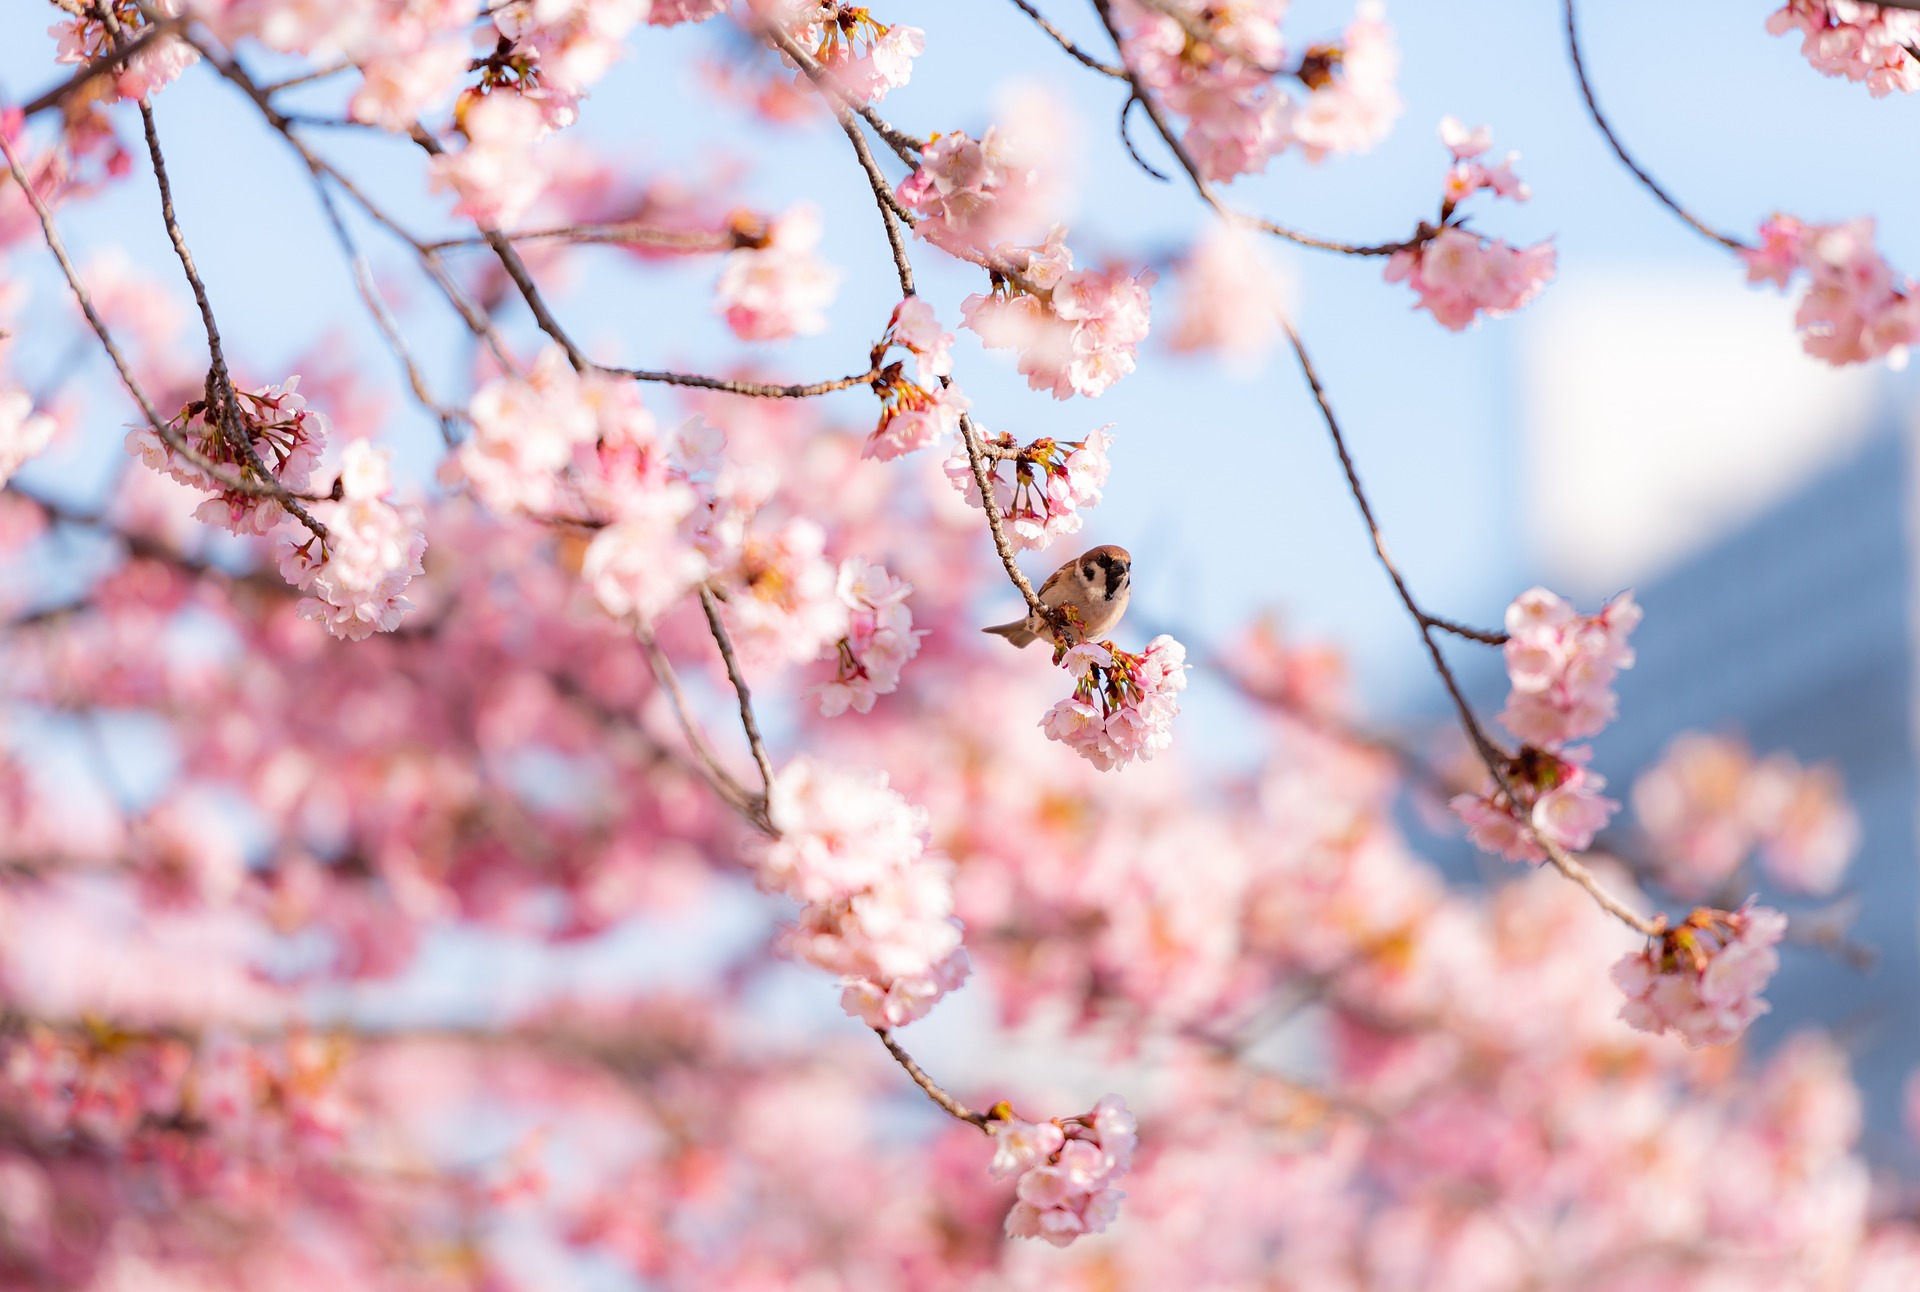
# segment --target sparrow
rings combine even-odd
[[[1124,548],[1103,544],[1060,566],[1042,585],[1037,596],[1043,605],[1072,615],[1067,627],[1062,629],[1035,612],[1025,619],[983,629],[1023,648],[1039,638],[1058,646],[1099,639],[1111,632],[1123,615],[1129,600],[1131,557]]]

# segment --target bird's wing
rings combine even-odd
[[[1042,600],[1046,599],[1045,594],[1063,580],[1075,568],[1075,562],[1070,560],[1054,571],[1041,586],[1039,590]]]

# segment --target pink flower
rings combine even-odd
[[[1619,1015],[1632,1027],[1658,1035],[1670,1029],[1679,1032],[1690,1047],[1725,1044],[1737,1038],[1754,1019],[1770,1010],[1760,994],[1779,964],[1774,947],[1783,937],[1788,921],[1780,912],[1749,904],[1733,913],[1697,908],[1683,925],[1651,939],[1646,949],[1623,957],[1612,969],[1612,979],[1628,998]]]
[[[725,12],[728,5],[728,0],[652,0],[648,20],[651,25],[665,26],[706,21]]]
[[[179,37],[170,35],[147,46],[111,79],[107,102],[147,98],[177,78],[184,70],[199,61],[199,52]],[[76,17],[51,25],[46,31],[57,40],[55,62],[67,65],[85,64],[109,51],[108,34],[99,19]],[[150,25],[139,11],[130,7],[115,10],[124,40],[138,39]],[[161,17],[178,17],[181,12],[181,0],[160,0],[151,7]]]
[[[1519,250],[1499,240],[1490,240],[1456,227],[1447,227],[1419,247],[1395,252],[1384,275],[1388,282],[1405,281],[1419,296],[1416,307],[1426,309],[1448,330],[1460,331],[1481,316],[1496,317],[1518,310],[1534,298],[1555,273],[1556,252],[1547,241]]]
[[[1064,442],[1044,438],[1020,449],[1015,457],[995,456],[988,458],[988,475],[1011,542],[1021,549],[1044,550],[1058,537],[1079,532],[1084,521],[1079,509],[1099,503],[1111,469],[1107,453],[1113,439],[1104,427],[1089,433],[1081,442]],[[943,466],[948,479],[973,507],[982,507],[981,494],[964,447],[958,448]],[[1010,437],[983,437],[991,447],[1013,449]]]
[[[51,417],[33,412],[33,399],[26,390],[16,389],[0,389],[0,487],[4,485],[27,461],[46,448],[53,438],[57,425]]]
[[[510,227],[539,197],[545,185],[544,165],[536,159],[535,145],[549,128],[541,107],[524,95],[502,90],[467,101],[460,120],[467,142],[462,150],[434,156],[429,163],[429,184],[434,192],[452,191],[458,199],[454,210],[486,228]]]
[[[1803,33],[1802,53],[1815,69],[1827,75],[1865,82],[1872,96],[1882,97],[1895,91],[1910,92],[1920,89],[1920,63],[1908,51],[1920,43],[1920,13],[1856,0],[1791,0],[1767,18],[1767,30],[1777,36],[1796,30]]]
[[[490,380],[475,393],[467,408],[473,431],[441,471],[448,481],[464,480],[487,507],[502,514],[520,511],[543,513],[553,509],[559,489],[558,476],[574,462],[576,453],[594,440],[599,428],[588,390],[558,345],[545,346],[526,377],[507,375]]]
[[[652,622],[706,578],[710,571],[708,559],[692,543],[684,525],[697,504],[693,491],[680,482],[670,482],[627,498],[617,519],[596,533],[583,559],[581,575],[603,610],[617,618],[632,617],[644,625]]]
[[[1089,1114],[1037,1124],[1020,1121],[999,1105],[989,1128],[996,1145],[990,1172],[997,1178],[1016,1177],[1016,1202],[1006,1219],[1004,1232],[1013,1237],[1038,1237],[1063,1248],[1083,1234],[1099,1233],[1110,1225],[1125,1194],[1114,1186],[1128,1172],[1137,1140],[1137,1124],[1120,1096],[1106,1095]]]
[[[1478,794],[1458,794],[1449,803],[1453,811],[1467,825],[1470,841],[1484,850],[1517,861],[1538,864],[1548,857],[1542,841],[1574,853],[1586,849],[1620,805],[1599,795],[1605,780],[1585,767],[1587,749],[1563,749],[1556,755],[1529,746],[1507,763],[1507,789],[1493,788]]]
[[[729,253],[716,286],[715,305],[737,337],[748,340],[774,340],[821,333],[828,326],[825,311],[835,298],[842,274],[815,255],[822,231],[818,213],[811,205],[799,204],[769,224],[763,240]]]
[[[896,189],[899,200],[920,218],[914,229],[918,236],[954,254],[995,252],[1001,244],[1025,234],[1045,217],[1041,206],[1046,194],[1026,140],[992,126],[978,141],[959,131],[935,137],[922,152],[920,166]]]
[[[976,333],[987,348],[1011,348],[1020,351],[1018,367],[1032,389],[1049,391],[1059,400],[1077,393],[1094,398],[1134,369],[1137,346],[1149,334],[1150,288],[1157,277],[1151,269],[1137,272],[1073,270],[1010,281],[991,294],[969,296],[962,304],[963,324]],[[1072,262],[1056,227],[1044,247],[1022,248],[1029,269],[1064,267]]]
[[[298,374],[281,385],[235,393],[234,404],[254,452],[273,480],[290,492],[306,493],[331,429],[329,421],[297,394]],[[193,514],[204,523],[222,526],[237,534],[269,534],[288,514],[276,497],[243,492],[220,485],[212,475],[175,453],[150,426],[135,424],[125,439],[125,448],[151,468],[192,487],[214,492]],[[197,400],[187,406],[174,423],[183,441],[230,476],[258,478],[252,462],[234,447],[220,428],[222,413]]]
[[[1322,75],[1302,74],[1312,90],[1290,116],[1291,135],[1310,161],[1319,161],[1330,153],[1363,153],[1387,138],[1403,107],[1396,88],[1400,60],[1390,27],[1383,21],[1383,7],[1373,0],[1363,0],[1340,45],[1310,49],[1307,67],[1326,66]]]
[[[1507,610],[1504,654],[1512,689],[1500,721],[1520,740],[1541,749],[1556,750],[1570,741],[1597,734],[1617,714],[1617,700],[1610,687],[1617,670],[1633,666],[1634,656],[1626,640],[1642,616],[1630,593],[1621,593],[1594,616],[1578,616],[1567,602],[1544,588],[1534,588],[1518,597]]]
[[[886,774],[833,767],[800,757],[781,770],[771,789],[767,810],[779,836],[754,843],[751,854],[761,887],[793,897],[805,905],[783,944],[791,953],[842,978],[842,1007],[875,1028],[899,1026],[923,1016],[940,997],[961,985],[969,972],[958,920],[954,918],[950,863],[928,849],[927,815],[890,788]]]
[[[415,575],[422,573],[426,540],[416,520],[385,501],[390,489],[387,453],[355,439],[343,450],[339,501],[312,504],[317,517],[329,528],[325,541],[291,532],[282,535],[281,571],[292,584],[312,594],[297,605],[299,615],[319,621],[332,636],[358,641],[377,631],[393,631],[413,605],[402,593]]]
[[[912,586],[890,575],[881,565],[868,565],[862,558],[851,558],[841,563],[835,592],[849,611],[849,631],[831,648],[837,667],[834,681],[808,689],[820,697],[820,713],[831,718],[851,708],[860,713],[870,712],[876,697],[896,691],[902,667],[919,651],[919,638],[925,634],[912,628],[912,615],[905,603]]]
[[[1060,663],[1077,679],[1073,696],[1052,706],[1039,723],[1048,738],[1067,745],[1103,771],[1123,766],[1137,759],[1148,761],[1171,744],[1171,723],[1180,710],[1176,697],[1187,685],[1184,647],[1169,636],[1160,635],[1139,656],[1112,649],[1107,644],[1081,643],[1062,653]]]
[[[1283,277],[1261,247],[1251,242],[1241,231],[1215,221],[1176,268],[1175,281],[1180,296],[1169,342],[1177,352],[1218,350],[1242,365],[1255,361],[1280,340],[1287,293]]]
[[[1795,317],[1806,352],[1837,366],[1886,356],[1895,367],[1904,361],[1907,346],[1920,339],[1920,292],[1912,281],[1898,276],[1873,246],[1875,223],[1870,217],[1835,225],[1806,225],[1791,217],[1774,215],[1760,227],[1761,247],[1743,250],[1749,283],[1772,281],[1785,290],[1795,272],[1804,272],[1809,282]]]

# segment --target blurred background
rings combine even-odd
[[[1441,329],[1371,262],[1271,246],[1398,560],[1426,605],[1492,627],[1514,594],[1540,581],[1590,607],[1630,586],[1648,610],[1618,723],[1597,742],[1597,764],[1621,791],[1680,728],[1724,731],[1842,769],[1865,831],[1848,892],[1860,911],[1851,935],[1879,953],[1870,975],[1817,951],[1790,952],[1761,1041],[1816,1018],[1838,1022],[1871,1102],[1870,1156],[1901,1157],[1899,1084],[1920,1059],[1920,921],[1914,812],[1915,380],[1889,368],[1834,370],[1801,354],[1788,303],[1662,209],[1613,160],[1585,117],[1567,62],[1559,6],[1542,0],[1390,4],[1402,52],[1403,118],[1374,154],[1312,166],[1292,155],[1228,190],[1233,203],[1320,235],[1369,242],[1399,238],[1433,212],[1448,158],[1434,131],[1444,114],[1492,127],[1495,154],[1516,149],[1534,199],[1485,211],[1478,227],[1518,244],[1553,237],[1561,268],[1541,298],[1519,314],[1454,335]],[[1084,537],[1127,545],[1137,556],[1134,632],[1172,631],[1203,652],[1273,610],[1294,636],[1333,643],[1350,657],[1368,722],[1417,732],[1445,721],[1436,684],[1377,566],[1303,382],[1285,354],[1232,363],[1175,358],[1150,339],[1142,366],[1099,401],[1053,402],[961,332],[955,367],[984,426],[1028,439],[1114,425],[1114,478]],[[1920,271],[1920,213],[1902,144],[1920,132],[1920,104],[1813,74],[1791,41],[1766,35],[1767,2],[1690,6],[1619,0],[1582,15],[1589,70],[1617,131],[1647,167],[1708,222],[1744,235],[1775,209],[1819,222],[1877,213],[1881,251],[1904,272]],[[438,453],[438,428],[407,402],[299,169],[228,86],[198,69],[159,98],[181,214],[246,373],[273,380],[315,345],[394,395],[387,438],[422,485]],[[744,201],[773,212],[809,200],[825,214],[825,255],[847,273],[826,335],[755,350],[758,370],[798,381],[853,372],[897,295],[866,188],[830,124],[763,125],[746,108],[714,108],[710,69],[730,55],[719,23],[636,33],[639,63],[611,75],[584,105],[579,131],[624,157],[634,175],[731,175]],[[1116,88],[1072,63],[1007,4],[896,0],[877,16],[925,28],[928,51],[882,113],[911,133],[986,126],[979,104],[1041,93],[1060,103],[1077,163],[1073,242],[1083,261],[1170,262],[1206,225],[1188,190],[1144,175],[1121,149]],[[741,351],[710,308],[711,262],[645,266],[608,256],[588,279],[555,285],[571,329],[602,361],[714,371]],[[398,1012],[478,1010],[623,967],[716,958],[725,933],[702,928],[665,948],[446,946],[378,1007]],[[35,488],[84,501],[122,414],[106,366],[60,331],[21,337],[20,372],[79,367],[96,424],[27,470]],[[321,146],[419,228],[458,232],[408,144],[344,130]],[[61,214],[80,257],[114,243],[151,264],[165,255],[150,179],[137,177]],[[47,5],[0,5],[0,92],[17,103],[56,80]],[[1180,736],[1205,764],[1242,766],[1259,742],[1228,690],[1200,679]],[[963,995],[917,1031],[922,1058],[966,1084],[985,1008]],[[469,368],[465,333],[424,295],[404,319],[433,376],[450,389]],[[977,272],[921,252],[922,289],[951,328]],[[47,259],[28,244],[4,272],[50,311],[65,308]],[[1490,710],[1504,690],[1497,652],[1459,642],[1448,647]],[[1303,40],[1339,32],[1349,6],[1298,0],[1288,24]],[[389,283],[415,281],[407,257],[362,220],[356,230]],[[1086,7],[1055,0],[1048,15],[1090,48],[1105,48]],[[870,417],[865,391],[834,397],[851,422]],[[136,780],[143,768],[134,732],[116,755]],[[1420,835],[1467,872],[1456,840]],[[1165,288],[1156,292],[1155,333],[1171,318]],[[1147,159],[1167,160],[1137,128]],[[937,473],[935,454],[906,466]]]

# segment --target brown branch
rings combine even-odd
[[[992,481],[978,432],[967,413],[962,412],[959,417],[960,433],[986,516],[996,551],[1010,579],[1022,595],[1030,611],[1045,620],[1052,620],[1055,613],[1041,602],[1031,583],[1017,563],[994,496]]]
[[[1574,0],[1564,0],[1565,27],[1570,57],[1582,95],[1590,116],[1618,159],[1656,199],[1697,232],[1731,250],[1746,250],[1745,244],[1716,230],[1693,215],[1678,202],[1629,155],[1600,110],[1586,72],[1575,25]]]
[[[562,241],[572,243],[643,246],[694,254],[730,251],[740,246],[739,240],[729,231],[682,230],[625,223],[576,225],[510,233],[507,238],[515,243],[535,241]],[[484,235],[448,239],[424,244],[426,251],[490,245]]]
[[[712,634],[721,654],[729,680],[736,694],[741,722],[762,781],[761,812],[764,818],[774,774],[752,706],[750,692],[742,672],[728,632],[719,611],[717,601],[710,587],[702,586],[699,590],[700,601]]]
[[[932,1080],[893,1038],[889,1030],[875,1028],[875,1033],[892,1056],[934,1103],[955,1119],[972,1125],[984,1133],[991,1133],[989,1128],[994,1119],[969,1109]]]
[[[1048,20],[1027,0],[1012,0],[1044,33],[1050,37],[1068,54],[1089,69],[1110,77],[1124,80],[1129,78],[1125,68],[1103,63],[1085,52]]]
[[[763,801],[758,800],[726,770],[691,709],[670,661],[646,625],[635,623],[635,631],[657,681],[666,693],[701,774],[720,798],[763,833],[774,834],[766,820]]]

